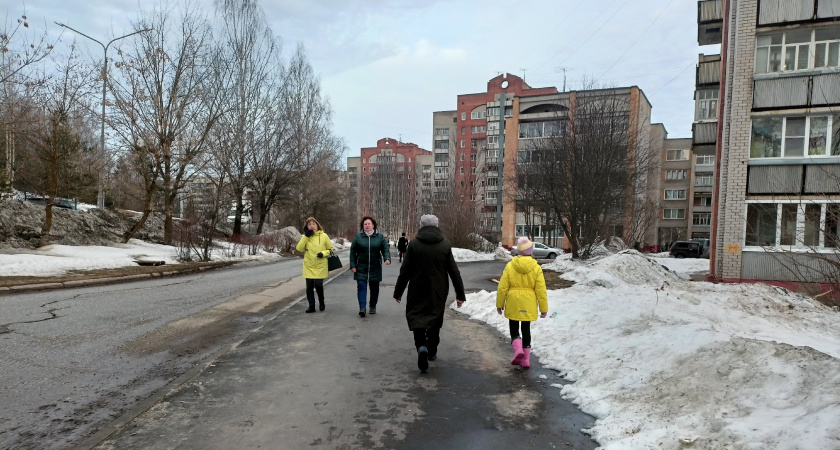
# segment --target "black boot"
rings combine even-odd
[[[324,311],[325,309],[325,304],[323,299],[319,299],[319,309],[320,311]]]
[[[314,307],[315,306],[311,306],[304,312],[307,313],[314,313],[316,311]]]
[[[359,312],[359,316],[363,318],[366,316],[366,312],[365,308],[360,308]]]

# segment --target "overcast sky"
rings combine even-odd
[[[653,122],[663,122],[671,138],[690,137],[693,114],[693,95],[697,54],[718,54],[719,46],[697,46],[697,1],[681,0],[527,0],[520,2],[489,0],[294,0],[261,0],[270,26],[283,41],[287,57],[298,43],[303,44],[334,110],[334,131],[346,140],[349,156],[358,155],[361,147],[374,146],[381,137],[399,138],[430,150],[432,141],[432,111],[456,109],[456,95],[485,91],[487,80],[505,71],[523,77],[531,87],[563,86],[562,68],[566,68],[566,89],[578,89],[584,77],[611,86],[639,86],[653,105]],[[102,41],[131,31],[130,21],[137,16],[138,2],[130,0],[29,0],[7,7],[12,18],[25,8],[33,25],[57,29],[53,21],[65,23]],[[198,0],[210,12],[213,8],[212,0]]]

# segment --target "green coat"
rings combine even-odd
[[[391,261],[388,241],[384,238],[382,234],[375,231],[371,236],[367,236],[363,231],[356,234],[351,244],[350,251],[350,269],[355,268],[354,280],[382,282],[382,261]]]
[[[317,230],[311,237],[302,236],[296,247],[297,252],[304,253],[303,272],[303,277],[309,279],[323,279],[328,278],[327,256],[329,255],[329,250],[334,248],[328,235],[321,230]],[[318,254],[322,254],[323,258],[318,258]]]
[[[535,321],[538,317],[538,312],[548,313],[547,294],[545,281],[541,266],[531,256],[517,256],[506,265],[498,286],[496,307],[504,310],[505,317],[517,321]]]

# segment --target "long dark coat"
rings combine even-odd
[[[389,247],[389,243],[385,239],[382,234],[375,231],[371,236],[367,236],[363,231],[356,234],[351,244],[350,251],[350,269],[355,268],[354,279],[358,280],[382,282],[382,262],[391,259]]]
[[[409,242],[394,292],[394,298],[401,298],[408,285],[408,292],[406,303],[406,317],[409,329],[433,329],[442,327],[449,287],[450,277],[456,293],[456,299],[465,300],[463,281],[453,256],[450,242],[443,235],[438,227],[426,226],[420,229],[416,237]]]

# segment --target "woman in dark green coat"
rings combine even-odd
[[[379,285],[382,280],[382,260],[388,266],[391,261],[388,241],[377,230],[377,223],[372,217],[364,216],[360,223],[361,231],[355,236],[350,248],[350,267],[354,274],[354,278],[357,283],[357,291],[360,310],[359,317],[366,317],[366,304],[368,285],[370,288],[370,314],[376,314],[376,309],[379,293]]]

